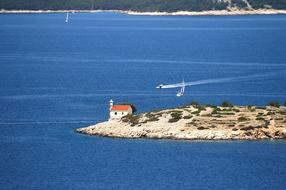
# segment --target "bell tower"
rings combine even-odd
[[[113,106],[113,101],[112,98],[109,102],[109,110],[110,112]]]

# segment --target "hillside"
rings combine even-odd
[[[31,0],[27,1],[19,0],[0,0],[0,9],[7,10],[116,10],[146,12],[153,12],[157,11],[162,12],[190,11],[196,11],[219,10],[237,10],[244,9],[242,10],[265,9],[275,9],[279,10],[286,9],[286,0],[63,0],[59,1],[49,0]]]

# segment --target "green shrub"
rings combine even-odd
[[[223,112],[225,113],[221,113],[221,115],[235,115],[235,113],[231,112]]]
[[[233,105],[231,103],[227,101],[223,101],[221,105],[223,107],[233,107]]]
[[[251,110],[253,106],[252,105],[248,105],[247,107],[250,111]]]
[[[172,112],[171,115],[172,118],[169,119],[170,124],[171,123],[179,121],[182,117],[182,112],[176,111],[178,112]]]
[[[264,126],[262,127],[267,128],[268,128],[268,127],[270,123],[270,121],[265,120]]]
[[[279,107],[280,107],[280,105],[278,101],[272,101],[268,103],[268,106]]]
[[[159,118],[157,117],[152,117],[148,119],[147,122],[159,121]]]
[[[267,107],[257,106],[256,105],[256,109],[261,109],[265,110],[266,108]]]
[[[258,117],[255,119],[259,121],[260,120],[264,120],[266,119],[262,117]]]
[[[145,115],[147,118],[151,118],[154,117],[154,114],[150,113],[148,113]]]
[[[196,129],[201,130],[209,129],[210,128],[203,127],[201,126]]]
[[[222,110],[218,107],[215,107],[212,111],[211,115],[212,114],[218,114],[220,113],[218,112]]]
[[[282,120],[283,120],[283,118],[275,118],[275,120],[279,120],[277,121]]]
[[[124,122],[128,122],[132,124],[132,126],[133,126],[139,123],[140,116],[134,116],[129,114],[125,116],[121,119],[123,123]]]
[[[239,117],[238,120],[238,122],[242,122],[247,121],[247,118],[245,117]]]
[[[266,114],[269,115],[275,115],[275,112],[270,111]]]
[[[182,116],[182,112],[175,112],[171,113],[171,116],[174,118],[180,118],[180,120]]]
[[[240,110],[238,109],[233,109],[234,112],[240,112]]]
[[[192,106],[196,106],[200,104],[199,103],[195,101],[192,101],[191,104]]]
[[[184,116],[183,119],[191,119],[192,117],[192,115],[186,115],[188,116]]]
[[[218,113],[217,109],[213,109],[211,113],[212,114],[218,114]]]
[[[198,110],[193,112],[191,113],[198,116],[200,114],[200,110]]]
[[[173,123],[179,121],[181,119],[175,118],[171,118],[167,121],[170,123]]]
[[[241,130],[246,130],[244,131],[252,130],[255,128],[252,126],[249,126],[241,128]]]
[[[206,107],[202,105],[198,105],[196,106],[198,110],[202,111],[203,109],[205,112],[206,108]]]

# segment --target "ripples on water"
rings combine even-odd
[[[186,104],[194,100],[207,104],[220,104],[224,99],[240,105],[264,105],[271,100],[279,100],[282,104],[286,99],[285,77],[286,63],[286,39],[284,35],[286,27],[286,19],[285,15],[261,16],[174,16],[134,16],[110,13],[84,14],[72,14],[68,24],[64,24],[65,14],[0,14],[0,130],[0,189],[235,189],[284,189],[285,183],[284,141],[267,141],[249,142],[245,141],[199,142],[107,139],[80,135],[73,132],[75,128],[82,127],[106,120],[108,116],[107,109],[109,100],[135,103],[140,112]],[[181,82],[183,78],[187,82],[205,83],[186,89],[185,97],[179,98],[175,96],[176,90],[159,90],[154,88],[161,83],[167,84]]]

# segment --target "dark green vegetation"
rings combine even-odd
[[[242,122],[247,121],[247,118],[243,117],[239,117],[238,120],[238,122]]]
[[[280,105],[278,104],[280,103],[276,101],[272,101],[268,103],[268,106],[279,107]]]
[[[0,9],[13,10],[121,10],[144,11],[163,11],[167,12],[182,11],[193,11],[216,10],[221,10],[226,9],[229,7],[236,7],[244,9],[247,9],[247,4],[242,0],[233,0],[229,3],[223,0],[219,1],[220,0],[63,0],[59,1],[51,0],[0,0]],[[256,9],[263,8],[286,9],[286,0],[248,0],[251,6]]]
[[[175,111],[177,112],[172,112],[171,115],[172,118],[169,119],[170,124],[171,123],[179,121],[182,117],[182,112],[180,111]]]
[[[233,105],[231,103],[227,101],[223,101],[221,105],[223,107],[233,107]]]
[[[139,124],[139,122],[140,116],[130,115],[129,114],[125,116],[122,118],[123,123],[124,122],[132,123],[131,124],[131,126],[135,126],[135,125]]]

